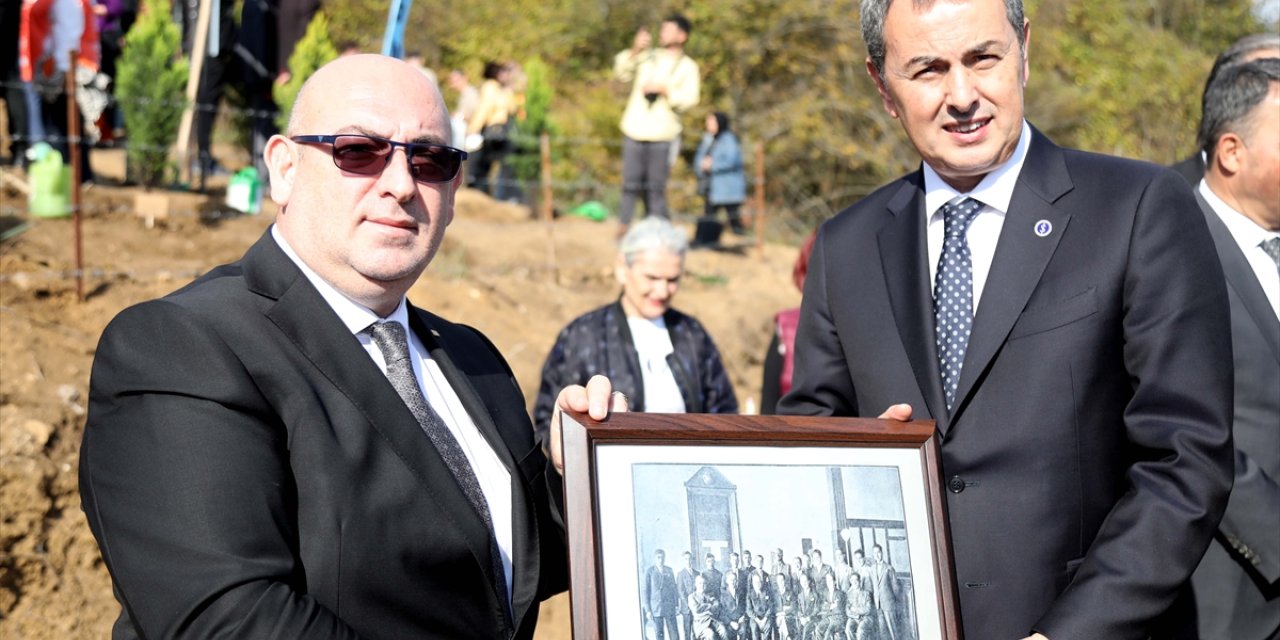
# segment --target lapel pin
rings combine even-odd
[[[1034,231],[1037,236],[1042,238],[1048,236],[1052,231],[1052,225],[1050,221],[1043,219],[1037,222],[1034,227]]]

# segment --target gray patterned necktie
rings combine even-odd
[[[1261,249],[1270,256],[1272,260],[1276,262],[1278,271],[1280,271],[1280,237],[1273,237],[1263,241],[1260,244]]]
[[[379,322],[369,326],[366,330],[382,354],[387,366],[387,377],[443,459],[468,500],[482,519],[489,532],[489,541],[494,573],[494,589],[510,621],[509,602],[501,553],[496,541],[490,511],[476,475],[458,442],[443,420],[425,399],[414,374],[404,326],[397,322]]]
[[[937,270],[934,292],[934,307],[936,340],[941,376],[947,408],[952,408],[971,330],[973,317],[973,280],[971,256],[966,237],[967,230],[983,204],[970,198],[960,200],[947,203],[942,209],[944,217],[944,240]]]

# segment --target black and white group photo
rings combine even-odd
[[[691,464],[645,463],[632,465],[636,560],[638,572],[641,638],[659,640],[914,640],[920,637],[901,480],[897,466],[833,466],[790,464]]]

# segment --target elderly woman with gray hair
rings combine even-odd
[[[618,300],[580,316],[561,331],[543,366],[540,388],[532,414],[540,436],[546,433],[558,391],[567,384],[582,384],[595,374],[609,376],[614,389],[628,396],[630,410],[665,413],[737,413],[737,401],[716,346],[699,321],[670,307],[678,288],[689,243],[685,233],[663,218],[649,217],[631,227],[621,241],[614,274],[623,289]]]

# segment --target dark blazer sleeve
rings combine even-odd
[[[569,328],[562,330],[543,364],[539,387],[535,401],[533,412],[533,421],[540,443],[546,438],[557,397],[560,391],[567,386],[574,384],[581,384],[580,374],[571,370],[573,364],[569,361],[568,350],[570,343]]]
[[[1145,176],[1135,173],[1134,180],[1146,178],[1138,195],[1128,242],[1125,272],[1119,289],[1124,369],[1133,391],[1123,407],[1123,421],[1132,460],[1123,479],[1127,487],[1101,525],[1072,583],[1034,627],[1055,640],[1160,636],[1149,624],[1170,608],[1202,556],[1223,513],[1232,483],[1231,405],[1233,376],[1225,279],[1203,217],[1188,187],[1172,172],[1160,170]],[[1116,180],[1110,183],[1117,193],[1097,193],[1097,201],[1123,202],[1127,198]],[[1092,430],[1105,429],[1107,417],[1084,415]]]
[[[719,351],[709,333],[695,318],[688,317],[693,326],[693,334],[699,344],[696,353],[700,354],[701,360],[699,368],[702,374],[701,389],[703,396],[703,410],[707,413],[738,413],[738,404],[734,390],[723,364]]]
[[[775,322],[769,343],[766,349],[763,359],[763,374],[761,392],[760,415],[773,415],[777,413],[777,405],[781,395],[781,378],[784,364],[783,357],[779,352],[780,342],[779,332]]]
[[[130,620],[143,637],[356,638],[356,633],[306,593],[301,565],[293,549],[298,533],[287,515],[297,494],[290,475],[286,432],[234,353],[202,319],[174,304],[158,300],[126,310],[108,326],[99,344],[92,373],[89,414],[81,452],[80,478],[83,506]]]
[[[1280,592],[1280,491],[1280,324],[1271,309],[1266,294],[1233,236],[1207,202],[1199,199],[1226,275],[1231,306],[1231,333],[1234,350],[1235,380],[1234,394],[1235,481],[1219,531],[1219,542],[1231,561],[1214,560],[1215,568],[1232,574],[1242,568],[1253,573],[1254,581]],[[1238,606],[1236,590],[1221,590],[1203,596],[1198,587],[1197,600],[1206,597]],[[1280,607],[1273,607],[1271,619],[1280,619]]]

